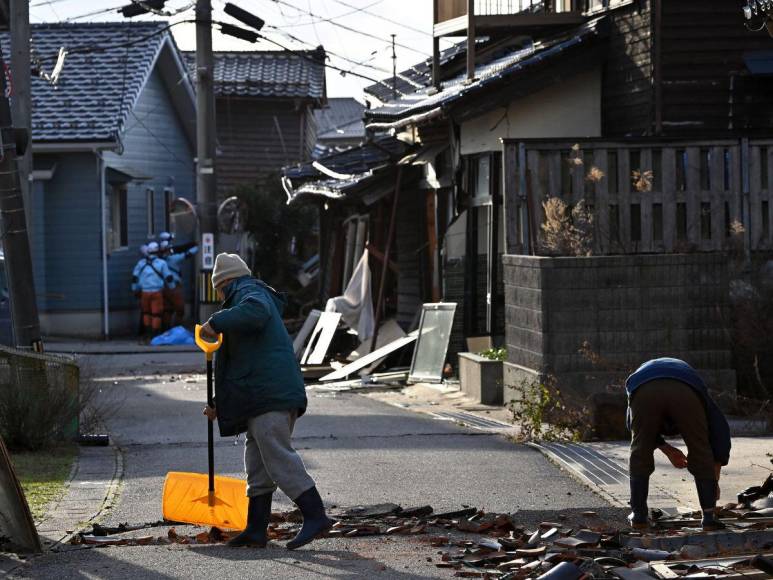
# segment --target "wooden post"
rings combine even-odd
[[[384,257],[379,285],[379,289],[374,318],[374,330],[371,345],[371,352],[376,349],[384,297],[385,285],[391,254],[391,248],[393,242],[397,210],[401,188],[402,172],[402,166],[398,164],[395,190],[393,196],[393,200],[389,226]]]
[[[475,41],[476,37],[475,14],[475,0],[467,0],[467,17],[468,21],[467,34],[467,81],[472,82],[475,78]]]

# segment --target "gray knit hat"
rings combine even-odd
[[[249,268],[239,255],[235,254],[221,253],[217,255],[212,276],[212,283],[214,289],[225,280],[239,278],[244,276],[248,276],[252,274]]]

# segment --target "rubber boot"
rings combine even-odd
[[[301,529],[294,539],[288,542],[286,547],[291,550],[296,549],[309,543],[331,528],[334,522],[326,516],[324,505],[316,487],[312,487],[300,495],[295,501],[303,516],[303,523]]]
[[[250,547],[265,548],[268,542],[267,534],[267,530],[271,514],[272,493],[251,497],[249,497],[247,525],[244,531],[229,541],[227,546],[234,547]]]
[[[649,481],[649,477],[630,477],[630,490],[631,496],[630,503],[632,510],[627,519],[632,528],[639,529],[644,529],[649,526],[648,517],[648,509],[647,502]]]
[[[717,481],[712,479],[696,479],[696,484],[699,500],[703,515],[702,520],[702,527],[704,531],[713,531],[727,528],[721,521],[717,519],[715,514],[717,491]]]

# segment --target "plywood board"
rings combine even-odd
[[[333,312],[322,312],[316,326],[306,346],[303,357],[300,361],[302,365],[321,365],[324,361],[328,349],[337,329],[341,317],[341,313]]]
[[[41,552],[41,544],[24,494],[16,475],[3,440],[0,436],[0,536],[6,537],[14,546],[26,551]]]
[[[371,365],[377,361],[413,342],[417,340],[417,334],[413,333],[410,335],[399,339],[358,359],[358,360],[340,369],[321,378],[320,382],[341,380]]]
[[[293,342],[293,347],[296,359],[300,359],[307,341],[310,335],[316,326],[322,313],[322,311],[314,309],[310,312],[303,325],[296,335]]]

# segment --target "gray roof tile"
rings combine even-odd
[[[319,48],[314,51],[304,51],[293,54],[282,51],[249,51],[215,52],[215,71],[214,75],[215,91],[217,96],[241,96],[324,99],[326,95],[324,55],[324,50]],[[195,73],[195,52],[185,52],[186,60],[191,73]]]
[[[347,97],[343,98],[330,98],[324,108],[315,111],[315,117],[317,124],[317,140],[353,139],[365,137],[365,129],[363,119],[364,105],[353,98]]]
[[[67,23],[33,24],[31,28],[31,47],[34,55],[42,60],[42,67],[47,73],[53,69],[60,47],[70,50],[88,47],[101,48],[92,52],[67,54],[58,85],[53,86],[42,78],[33,76],[31,88],[32,98],[32,137],[38,142],[112,140],[125,124],[127,117],[149,74],[156,55],[169,32],[161,32],[168,24],[161,21],[143,22]],[[4,56],[9,57],[9,36],[5,32],[0,34]],[[104,48],[149,36],[155,33],[152,37],[128,47]]]

